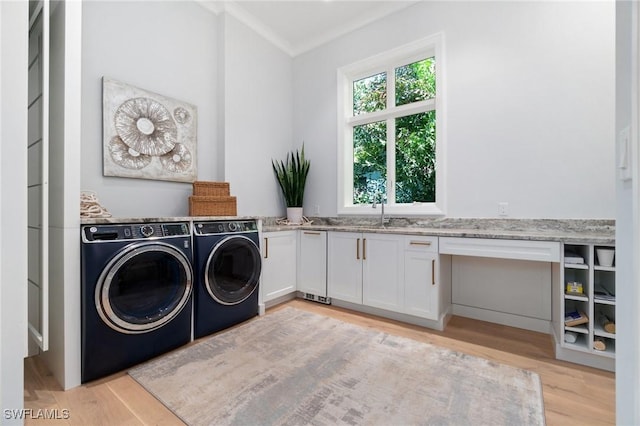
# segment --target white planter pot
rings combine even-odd
[[[614,249],[597,248],[596,253],[599,266],[605,266],[609,267],[613,266],[615,251]]]
[[[303,208],[301,207],[287,207],[287,220],[292,224],[302,224],[303,222]]]

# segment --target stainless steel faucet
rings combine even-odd
[[[381,227],[384,227],[385,223],[384,208],[384,196],[383,192],[378,194],[378,199],[380,203],[381,207],[380,224]],[[372,208],[377,208],[377,204],[374,197],[374,201],[372,205]]]

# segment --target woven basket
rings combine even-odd
[[[237,212],[236,197],[232,196],[189,196],[189,216],[236,216]]]
[[[193,195],[198,196],[203,196],[224,197],[230,195],[230,186],[228,182],[216,182],[198,181],[194,181],[193,184]]]

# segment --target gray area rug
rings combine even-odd
[[[431,345],[365,328],[327,317],[287,307],[138,366],[128,373],[188,425],[379,425],[540,425],[545,423],[540,379],[537,374]]]

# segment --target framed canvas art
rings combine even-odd
[[[103,175],[110,176],[185,182],[193,182],[197,179],[196,159],[197,137],[197,108],[191,104],[141,89],[122,82],[103,77]]]

